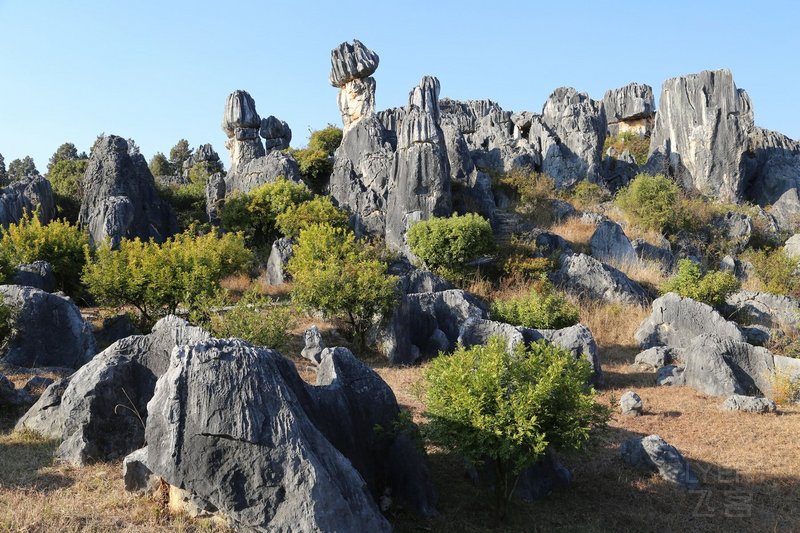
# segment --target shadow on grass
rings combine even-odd
[[[17,489],[41,491],[51,491],[70,486],[75,482],[72,478],[56,471],[50,471],[49,467],[53,466],[55,451],[58,445],[57,441],[45,439],[32,432],[23,430],[8,432],[0,435],[0,489]]]

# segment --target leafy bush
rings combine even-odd
[[[175,170],[165,155],[161,152],[157,152],[151,159],[148,165],[153,176],[170,176],[175,174]]]
[[[543,275],[540,280],[533,284],[528,294],[504,300],[498,300],[493,302],[491,310],[493,319],[509,323],[513,325],[539,329],[558,329],[578,324],[580,316],[578,308],[570,303],[562,296],[554,291],[553,286]]]
[[[98,247],[93,258],[87,253],[87,262],[83,275],[84,282],[99,304],[113,307],[129,305],[139,310],[143,329],[164,315],[178,312],[180,306],[185,308],[186,313],[196,312],[218,291],[220,279],[242,270],[248,266],[252,254],[245,248],[243,235],[230,233],[220,237],[216,232],[195,236],[191,228],[185,232],[169,239],[162,244],[123,239],[118,250],[112,250],[107,242]]]
[[[740,283],[731,272],[711,271],[703,274],[700,266],[691,260],[685,259],[678,262],[678,273],[668,280],[661,288],[661,293],[674,292],[684,297],[688,297],[707,304],[713,307],[719,307],[724,303],[727,296],[739,289]]]
[[[279,350],[285,347],[289,338],[288,332],[294,321],[292,310],[288,305],[275,303],[270,297],[253,290],[246,292],[238,302],[227,312],[216,315],[211,318],[210,325],[211,331],[215,337],[222,338],[236,337],[245,340],[255,345],[264,346]]]
[[[333,163],[332,156],[341,143],[343,134],[341,129],[329,124],[326,128],[312,132],[307,148],[291,151],[297,161],[302,177],[317,190],[321,188],[329,178],[333,170]]]
[[[552,222],[554,217],[551,200],[556,196],[555,183],[551,177],[539,172],[528,172],[520,170],[514,170],[500,178],[500,184],[510,188],[518,195],[519,201],[515,211],[540,225],[546,225]]]
[[[229,231],[243,232],[249,244],[255,247],[269,247],[278,236],[277,230],[275,225],[277,217],[292,206],[310,200],[313,196],[311,192],[305,185],[292,182],[280,176],[275,182],[264,184],[246,194],[235,193],[227,197],[220,215],[222,226]]]
[[[585,208],[597,205],[609,199],[609,193],[603,188],[597,184],[586,181],[582,181],[575,185],[572,191],[572,198],[575,204],[581,208]]]
[[[474,213],[469,213],[462,216],[454,215],[449,218],[433,218],[415,223],[408,231],[407,238],[411,251],[429,268],[444,274],[462,270],[466,263],[493,250],[493,235],[489,221]]]
[[[207,222],[206,203],[206,185],[210,176],[207,166],[202,162],[198,162],[188,171],[189,183],[179,185],[175,184],[163,185],[156,182],[159,195],[172,206],[176,213],[180,229],[184,230],[193,225],[202,225]]]
[[[292,299],[306,309],[318,309],[349,323],[355,343],[361,348],[365,347],[367,334],[375,317],[386,317],[397,303],[396,286],[398,277],[387,275],[387,264],[379,258],[378,250],[361,241],[357,241],[351,231],[326,225],[312,225],[300,231],[298,243],[293,249],[294,253],[286,268],[293,278]]]
[[[766,249],[758,251],[750,250],[742,256],[752,264],[756,276],[763,286],[764,290],[771,293],[788,295],[796,297],[800,296],[800,276],[797,271],[800,266],[800,259],[787,257],[780,249]]]
[[[47,177],[51,184],[55,197],[58,215],[76,224],[83,195],[83,184],[84,176],[88,163],[88,159],[61,159],[54,163],[50,169]]]
[[[276,217],[276,227],[285,237],[294,239],[298,237],[301,231],[314,224],[323,224],[340,228],[347,228],[349,217],[346,212],[336,207],[328,196],[318,196],[310,200],[302,203],[289,206],[286,211]]]
[[[680,198],[680,189],[674,181],[662,175],[653,176],[645,174],[638,174],[627,187],[620,190],[616,195],[615,202],[626,214],[632,222],[646,229],[661,231],[675,226],[678,220],[677,206]]]
[[[0,254],[5,258],[5,262],[12,267],[21,264],[42,260],[50,263],[59,289],[73,296],[80,295],[80,278],[85,259],[85,251],[88,246],[88,235],[76,226],[64,220],[55,220],[46,225],[42,225],[38,217],[26,213],[19,224],[12,224],[4,231],[0,240]]]
[[[476,346],[468,349],[460,347],[451,355],[442,355],[432,360],[424,374],[427,392],[424,433],[433,443],[460,454],[474,466],[490,461],[495,470],[497,510],[503,517],[514,490],[519,473],[542,458],[548,449],[580,449],[588,442],[593,429],[605,423],[608,411],[594,401],[595,392],[586,385],[593,370],[584,358],[576,358],[568,351],[539,341],[526,348],[521,344],[511,353],[502,339],[494,337],[484,346]]]
[[[650,141],[649,137],[645,137],[637,134],[631,131],[624,131],[615,136],[607,136],[604,142],[603,150],[604,154],[608,149],[613,147],[620,156],[626,149],[630,152],[638,165],[642,165],[646,163],[648,158]]]

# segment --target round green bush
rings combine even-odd
[[[469,213],[462,216],[457,215],[447,218],[434,218],[418,222],[411,227],[407,235],[408,243],[413,254],[432,270],[441,271],[456,271],[462,269],[467,262],[493,251],[493,236],[491,226],[488,220],[474,213]]]

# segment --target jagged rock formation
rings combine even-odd
[[[772,329],[780,329],[790,332],[797,332],[800,328],[800,302],[792,297],[761,292],[739,291],[728,296],[726,300],[726,315],[740,322],[760,325]]]
[[[344,134],[356,123],[362,119],[375,114],[375,79],[370,76],[377,70],[379,63],[379,55],[365,46],[359,40],[354,40],[352,44],[346,42],[342,43],[331,52],[331,71],[329,77],[330,83],[339,89],[337,100],[342,116]]]
[[[763,207],[769,207],[769,211],[780,229],[793,231],[800,227],[800,192],[800,142],[791,139],[779,133],[756,127],[750,135],[750,152],[751,158],[749,162],[750,175],[745,197]]]
[[[720,409],[728,411],[737,411],[753,413],[764,413],[775,412],[777,409],[775,402],[767,398],[746,396],[735,394],[728,397],[722,405]]]
[[[50,222],[55,216],[55,202],[50,182],[40,175],[23,178],[0,190],[0,224],[5,229],[11,224],[16,224],[20,222],[25,212],[32,214],[38,210],[39,220],[44,224]]]
[[[267,265],[265,275],[267,285],[279,285],[288,282],[290,277],[286,270],[286,266],[293,255],[293,243],[290,239],[284,238],[279,238],[272,245],[270,254],[267,261]]]
[[[655,101],[652,88],[645,84],[631,83],[620,88],[607,90],[603,98],[604,109],[609,135],[615,135],[627,131],[631,131],[642,136],[650,136],[656,111]]]
[[[439,81],[433,77],[425,76],[417,87],[410,92],[408,105],[397,139],[397,150],[393,163],[392,180],[388,188],[386,223],[386,243],[389,248],[406,252],[405,235],[408,229],[414,222],[431,218],[448,216],[452,211],[450,188],[450,170],[444,138],[440,126],[439,93]]]
[[[14,384],[4,375],[0,373],[0,408],[6,409],[11,408],[15,408],[33,403],[33,399],[26,389],[16,389]]]
[[[81,205],[78,223],[88,230],[91,241],[98,244],[109,238],[113,247],[118,246],[121,239],[138,237],[143,240],[153,239],[160,243],[178,231],[175,213],[170,206],[160,198],[155,187],[155,181],[144,158],[137,150],[131,151],[126,140],[113,134],[99,140],[94,147],[84,178],[84,195]]]
[[[592,256],[604,262],[611,262],[618,265],[631,264],[636,263],[638,258],[630,241],[620,226],[611,220],[605,220],[599,224],[591,238],[590,243]]]
[[[259,129],[261,125],[261,120],[256,110],[254,99],[245,90],[236,90],[227,97],[223,115],[222,128],[228,138],[224,146],[230,151],[230,171],[234,172],[239,165],[265,155],[264,147],[259,138]]]
[[[22,367],[57,367],[77,369],[92,359],[96,352],[92,326],[83,319],[77,306],[67,297],[57,294],[51,294],[36,288],[16,285],[2,285],[0,289],[0,297],[5,305],[13,310],[13,329],[5,340],[1,359],[3,363]]]
[[[560,269],[555,274],[555,280],[566,290],[580,297],[585,297],[602,300],[611,303],[620,303],[644,305],[649,301],[649,296],[643,288],[620,271],[585,254],[562,255]]]
[[[260,135],[265,141],[265,149],[268,153],[273,150],[282,150],[290,147],[292,136],[292,131],[287,123],[271,115],[261,120],[260,131]]]
[[[168,316],[158,322],[149,335],[131,336],[116,342],[70,376],[52,384],[37,402],[17,423],[17,429],[31,429],[47,437],[60,440],[57,455],[60,461],[80,465],[99,460],[106,460],[123,457],[144,444],[144,424],[148,417],[147,404],[152,397],[156,381],[168,368],[170,353],[175,346],[199,342],[208,338],[209,334],[174,316]]]
[[[253,347],[239,340],[212,340],[190,347],[175,349],[170,368],[158,382],[148,409],[146,467],[172,485],[186,489],[195,501],[222,512],[238,528],[259,531],[390,531],[390,526],[375,504],[375,497],[390,487],[394,499],[407,500],[416,510],[432,512],[434,503],[423,455],[401,434],[393,438],[377,437],[374,426],[389,427],[400,412],[392,392],[380,378],[345,349],[325,350],[318,372],[317,386],[304,384],[292,363],[273,350]]]
[[[201,164],[206,171],[210,174],[214,174],[223,170],[222,163],[218,154],[213,148],[211,144],[206,143],[198,147],[190,157],[183,163],[182,170],[182,177],[187,183],[190,177],[189,174],[192,168],[196,165]]]

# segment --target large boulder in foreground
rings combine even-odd
[[[631,280],[620,271],[585,254],[564,255],[561,260],[561,268],[556,274],[556,280],[565,290],[578,296],[601,300],[611,303],[617,303],[645,305],[649,300],[649,295],[640,285]]]
[[[189,492],[193,499],[221,512],[239,529],[258,531],[391,531],[391,527],[380,512],[370,488],[352,460],[370,461],[363,455],[348,460],[347,453],[369,444],[356,441],[375,426],[348,427],[336,423],[341,415],[346,422],[370,423],[372,416],[383,417],[391,391],[375,391],[370,371],[345,350],[326,350],[327,356],[340,359],[321,363],[322,388],[304,384],[292,363],[274,350],[253,347],[239,340],[212,340],[190,347],[180,347],[173,352],[170,369],[163,375],[148,406],[147,443],[147,468],[171,484]],[[374,444],[375,434],[366,434]]]
[[[135,150],[131,150],[126,140],[113,134],[100,138],[93,149],[83,182],[84,192],[79,215],[79,224],[88,230],[91,241],[98,244],[109,238],[112,246],[117,247],[121,238],[163,241],[178,231],[176,215],[168,203],[161,199],[155,187],[155,181],[143,156]]]
[[[54,275],[52,266],[49,262],[43,261],[35,261],[28,264],[23,264],[17,265],[13,278],[13,284],[17,285],[33,287],[37,288],[46,292],[54,292],[58,286]]]
[[[30,429],[50,438],[62,440],[56,454],[60,461],[82,466],[94,461],[119,458],[142,446],[144,442],[144,425],[147,419],[147,402],[151,399],[157,378],[165,372],[169,364],[170,353],[175,346],[194,343],[209,338],[207,333],[174,316],[168,316],[158,322],[149,335],[135,335],[117,341],[70,376],[52,384],[37,402],[17,423],[17,429]]]
[[[680,349],[687,347],[696,336],[707,333],[711,333],[721,338],[725,338],[744,343],[745,337],[735,323],[727,320],[711,307],[705,304],[686,297],[681,297],[674,293],[669,293],[653,301],[651,316],[645,319],[634,334],[635,339],[641,348],[645,349],[657,346],[669,346],[673,348]]]
[[[1,359],[5,364],[23,367],[49,367],[78,368],[89,361],[96,354],[95,341],[92,332],[92,326],[83,319],[79,309],[69,298],[56,294],[51,294],[33,287],[14,285],[2,285],[0,289],[0,296],[4,304],[12,309],[14,328],[6,340]]]

